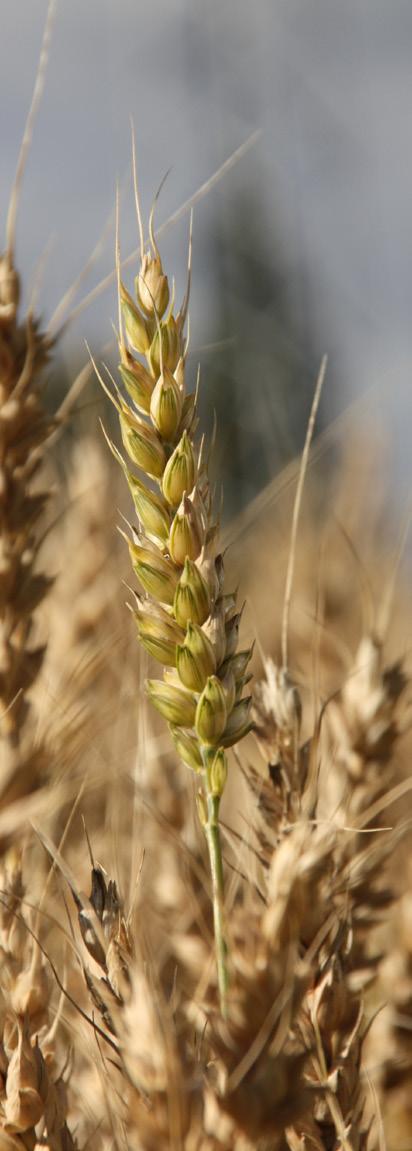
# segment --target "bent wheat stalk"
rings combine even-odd
[[[223,917],[224,887],[219,822],[219,807],[227,776],[226,749],[238,742],[250,728],[250,697],[243,696],[251,650],[237,651],[241,612],[236,611],[236,595],[225,592],[222,556],[219,551],[219,524],[213,509],[204,439],[198,447],[194,440],[197,423],[197,393],[187,393],[185,384],[187,343],[184,333],[189,290],[177,315],[154,235],[152,210],[149,227],[150,243],[145,247],[138,200],[136,195],[141,241],[141,262],[133,299],[118,276],[120,372],[129,400],[116,388],[116,394],[108,393],[118,412],[123,444],[134,466],[133,471],[114,445],[110,445],[126,476],[139,522],[128,541],[131,561],[143,593],[136,596],[135,618],[140,641],[149,654],[165,666],[163,680],[149,679],[146,689],[154,705],[167,722],[179,756],[199,777],[198,811],[207,841],[211,870],[218,983],[221,1008],[225,1014],[228,977]]]

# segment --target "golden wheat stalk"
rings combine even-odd
[[[52,997],[53,986],[44,951],[31,925],[34,915],[26,895],[21,866],[21,851],[15,847],[8,852],[7,860],[0,866],[0,943],[2,958],[1,999],[0,1013],[1,1053],[0,1145],[10,1149],[36,1146],[37,1141],[36,1130],[41,1123],[44,1146],[75,1151],[75,1144],[67,1124],[67,1081],[70,1071],[63,1065],[56,1035],[61,1008],[56,1009]]]
[[[2,495],[0,513],[0,529],[2,560],[1,600],[2,650],[0,684],[1,709],[0,724],[3,738],[13,749],[19,746],[28,710],[27,692],[37,676],[43,654],[42,649],[31,647],[32,614],[49,587],[49,580],[36,572],[37,547],[35,529],[47,497],[45,493],[33,493],[30,485],[39,467],[41,448],[51,431],[52,423],[42,404],[39,388],[40,373],[48,357],[48,341],[30,314],[21,325],[18,320],[19,278],[7,252],[0,261],[0,450],[2,469]]]
[[[307,1142],[323,1149],[324,1125],[332,1121],[339,1144],[347,1151],[367,1144],[368,1128],[365,1110],[365,1086],[361,1062],[367,1026],[362,991],[376,981],[376,946],[373,934],[393,896],[387,861],[401,837],[402,828],[379,830],[377,815],[391,803],[388,788],[396,768],[395,747],[403,726],[405,677],[400,665],[385,666],[381,640],[367,634],[362,640],[354,664],[342,688],[317,713],[314,734],[307,744],[301,744],[302,701],[287,672],[266,660],[266,680],[256,688],[256,730],[265,757],[269,759],[271,782],[259,783],[257,773],[252,774],[253,791],[258,794],[262,829],[258,837],[262,854],[269,864],[271,843],[276,835],[278,846],[270,866],[269,889],[279,892],[278,905],[288,889],[279,872],[282,858],[296,846],[295,864],[290,857],[287,871],[290,888],[290,923],[294,916],[304,958],[311,963],[311,985],[303,1004],[300,1025],[309,1060],[306,1074],[312,1090],[312,1104],[289,1136],[291,1151],[295,1151]],[[310,878],[310,898],[304,896],[301,885]],[[320,882],[319,896],[314,898],[313,883]]]
[[[7,216],[5,252],[0,256],[0,607],[0,735],[1,769],[0,804],[4,807],[35,789],[44,766],[45,751],[35,739],[31,713],[30,689],[37,678],[43,660],[44,648],[33,640],[33,625],[38,606],[46,594],[52,581],[37,569],[39,542],[38,525],[49,493],[38,489],[37,480],[43,449],[55,423],[42,403],[43,369],[48,360],[51,343],[49,335],[41,330],[34,314],[33,298],[24,319],[19,318],[20,281],[15,262],[16,221],[19,196],[34,124],[44,83],[54,12],[54,0],[49,0],[40,56],[31,103],[22,140]]]
[[[250,728],[250,697],[243,696],[251,650],[237,652],[240,615],[236,608],[236,595],[225,591],[222,555],[219,550],[219,525],[213,509],[204,439],[196,445],[197,394],[186,390],[187,342],[185,332],[190,280],[190,255],[187,291],[180,310],[176,313],[153,230],[153,209],[149,221],[149,244],[145,246],[136,184],[137,211],[141,241],[141,261],[133,298],[118,276],[120,374],[129,399],[118,389],[109,395],[118,411],[123,445],[134,466],[133,470],[112,443],[111,448],[124,470],[139,522],[128,541],[132,564],[142,590],[134,613],[139,637],[144,648],[165,667],[163,680],[148,680],[147,689],[154,706],[166,719],[179,755],[199,778],[198,813],[206,835],[211,868],[217,964],[221,1007],[226,1010],[227,970],[223,920],[223,873],[219,826],[219,807],[227,776],[226,749],[238,742]]]

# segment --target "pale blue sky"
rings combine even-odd
[[[276,263],[276,246],[270,220],[276,218],[276,244],[281,221],[282,257],[287,262],[291,294],[299,308],[309,310],[316,352],[329,351],[341,387],[352,395],[376,382],[384,413],[391,393],[396,397],[391,406],[396,453],[409,459],[409,425],[411,421],[412,307],[412,4],[404,0],[254,0],[150,0],[58,0],[45,94],[36,126],[18,218],[18,263],[30,275],[50,236],[55,237],[41,298],[48,315],[99,235],[113,203],[115,180],[127,173],[130,154],[129,116],[135,118],[145,207],[166,168],[172,168],[159,208],[159,220],[180,204],[256,127],[263,133],[256,147],[196,211],[192,311],[195,339],[204,343],[213,327],[213,289],[207,259],[208,237],[216,219],[229,214],[238,187],[256,180],[267,225],[269,258]],[[0,216],[4,215],[35,72],[46,8],[44,0],[2,0],[0,58]],[[76,338],[104,342],[115,309],[111,293],[75,327]],[[182,281],[185,226],[181,224],[166,241],[166,256]],[[134,236],[132,198],[127,189],[122,210],[122,246],[126,251]],[[112,266],[112,240],[89,283]]]

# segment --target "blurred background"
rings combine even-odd
[[[264,0],[210,0],[207,4],[186,0],[69,0],[58,0],[45,90],[35,128],[18,214],[17,261],[28,292],[46,250],[40,290],[41,312],[48,319],[105,230],[103,249],[77,295],[79,300],[113,269],[113,213],[116,179],[121,185],[121,246],[125,257],[138,243],[131,182],[130,116],[135,123],[142,202],[146,214],[162,177],[170,170],[158,204],[157,222],[164,223],[255,131],[259,137],[195,208],[191,332],[192,377],[202,362],[202,419],[210,426],[215,408],[220,429],[216,457],[225,485],[226,513],[230,515],[254,496],[301,447],[320,358],[327,351],[330,362],[320,422],[326,425],[355,398],[367,397],[363,417],[385,427],[392,450],[387,485],[402,498],[410,489],[412,238],[410,220],[412,196],[412,5],[404,0]],[[44,0],[3,0],[1,7],[0,66],[0,216],[4,219],[35,77],[47,7]],[[85,338],[96,355],[111,361],[107,346],[116,312],[114,284],[73,320],[59,346],[56,387],[64,387],[86,359]],[[188,226],[187,212],[161,239],[166,271],[176,274],[177,293],[184,289]],[[83,418],[94,421],[99,401],[90,387],[82,396]]]

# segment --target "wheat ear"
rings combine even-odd
[[[112,398],[118,412],[123,443],[138,475],[111,444],[126,476],[139,522],[128,542],[133,567],[142,589],[134,614],[141,644],[165,668],[163,680],[149,680],[146,688],[155,707],[167,721],[179,756],[199,777],[198,812],[206,837],[211,868],[217,968],[221,1008],[225,1011],[228,978],[223,918],[223,871],[219,824],[219,807],[227,776],[226,749],[239,741],[250,728],[250,698],[242,696],[251,651],[237,652],[240,615],[236,609],[236,596],[225,591],[222,556],[219,552],[219,525],[213,510],[204,440],[195,445],[197,394],[185,391],[187,344],[184,332],[188,305],[188,291],[177,315],[154,235],[152,213],[149,226],[150,242],[145,247],[139,209],[141,261],[133,298],[119,279],[119,334],[120,372],[129,401],[118,390]]]
[[[27,736],[27,721],[30,709],[28,692],[38,673],[43,657],[43,649],[32,645],[31,636],[34,611],[46,593],[50,581],[35,571],[38,546],[35,529],[47,498],[46,493],[33,493],[32,481],[38,470],[43,446],[52,429],[52,423],[43,406],[40,391],[40,376],[48,357],[51,341],[47,334],[42,333],[30,307],[24,321],[19,320],[20,281],[15,264],[16,221],[20,192],[34,125],[44,84],[55,6],[54,0],[49,0],[40,56],[31,103],[26,122],[7,214],[5,251],[0,256],[0,742],[2,757],[1,804],[23,791],[31,790],[29,779],[37,774],[36,753],[22,748]],[[42,758],[38,749],[37,761]]]

